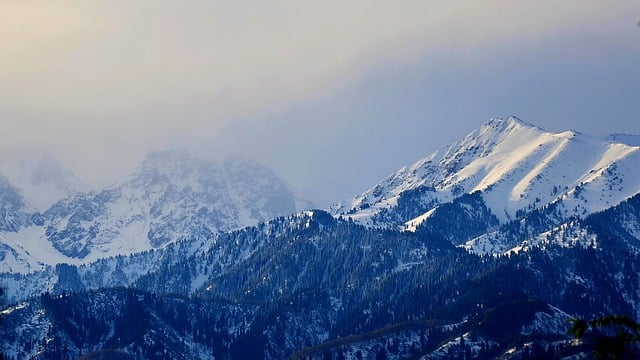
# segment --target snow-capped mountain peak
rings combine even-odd
[[[366,224],[401,226],[408,221],[415,227],[416,223],[412,219],[421,216],[440,204],[450,202],[463,194],[481,192],[485,203],[501,223],[517,218],[525,212],[553,203],[561,203],[566,216],[582,216],[614,205],[640,191],[640,175],[630,169],[640,166],[640,148],[572,131],[550,132],[530,124],[515,117],[505,119],[493,118],[459,141],[431,154],[411,165],[403,168],[346,204],[333,207],[334,214],[347,215]],[[397,216],[398,210],[403,209],[404,216]]]
[[[164,151],[153,151],[148,154],[130,176],[128,181],[134,186],[142,188],[153,188],[159,186],[161,187],[171,185],[181,188],[187,186],[199,186],[198,178],[204,176],[204,174],[221,171],[220,167],[217,163],[198,158],[183,150],[166,150]]]

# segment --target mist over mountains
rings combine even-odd
[[[247,359],[420,359],[561,358],[590,355],[591,339],[575,343],[566,333],[569,318],[621,314],[640,320],[640,149],[633,135],[599,138],[571,131],[553,133],[512,117],[492,119],[460,140],[401,169],[351,199],[335,203],[329,210],[308,210],[288,186],[270,170],[252,161],[230,160],[221,164],[201,160],[183,152],[152,152],[131,176],[104,190],[76,190],[43,210],[33,205],[24,186],[3,177],[0,257],[2,266],[0,280],[9,303],[0,326],[3,353],[10,358],[46,359],[105,358],[144,359]]]
[[[207,239],[217,232],[232,230],[305,209],[310,204],[296,197],[288,185],[269,169],[253,161],[230,159],[220,164],[195,157],[184,151],[158,151],[150,153],[132,174],[113,185],[100,190],[87,190],[73,174],[66,170],[50,155],[10,160],[18,166],[8,169],[6,177],[0,178],[5,189],[0,200],[5,211],[0,218],[2,231],[3,254],[2,270],[12,272],[39,270],[45,264],[54,265],[60,262],[83,263],[106,257],[129,254],[163,246],[171,242],[186,239]]]

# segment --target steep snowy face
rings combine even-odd
[[[121,196],[118,207],[126,213],[132,212],[126,209],[130,204],[135,206],[141,222],[144,222],[147,237],[152,247],[157,247],[177,238],[196,236],[208,237],[217,230],[228,230],[241,226],[238,215],[239,211],[227,189],[224,171],[218,164],[195,158],[182,151],[151,152],[130,180],[121,186]]]
[[[296,211],[294,193],[272,171],[253,161],[229,160],[222,165],[194,157],[184,151],[163,151],[150,153],[133,174],[118,184],[103,190],[77,194],[59,201],[45,211],[37,218],[38,222],[14,234],[3,234],[2,241],[13,250],[5,252],[15,259],[13,272],[24,259],[30,259],[24,271],[39,267],[40,263],[54,264],[59,262],[84,263],[104,257],[129,254],[160,247],[178,240],[202,240],[210,238],[216,233],[255,224],[278,216],[291,214]]]
[[[162,192],[161,201],[154,203],[154,213],[160,214],[172,210],[166,207],[168,198],[186,200],[216,208],[216,213],[210,217],[218,219],[220,230],[227,230],[241,226],[251,225],[283,215],[287,215],[296,212],[295,195],[284,182],[271,170],[254,161],[235,159],[229,159],[220,164],[198,159],[185,152],[173,152],[157,152],[150,155],[133,178],[131,188],[144,188],[146,192],[144,198],[151,198]],[[203,207],[195,210],[202,211]]]
[[[0,231],[5,232],[16,232],[23,226],[28,225],[30,218],[26,208],[25,202],[20,191],[9,183],[9,181],[4,177],[0,175]]]
[[[44,215],[48,219],[47,236],[55,244],[61,241],[77,247],[85,241],[104,252],[127,253],[162,246],[172,241],[187,239],[206,239],[218,231],[226,231],[255,223],[277,216],[295,212],[294,195],[274,173],[254,162],[229,160],[223,165],[199,159],[181,151],[152,152],[129,179],[120,185],[99,193],[83,194],[58,204]],[[65,254],[74,257],[84,257],[89,253],[73,250]],[[63,246],[58,250],[65,252],[67,246]]]
[[[419,202],[422,206],[420,216],[439,204],[449,202],[462,195],[480,191],[488,207],[502,223],[512,220],[531,210],[556,202],[561,202],[567,216],[581,216],[608,208],[640,191],[640,175],[636,169],[640,164],[640,148],[618,142],[596,138],[571,131],[556,133],[549,132],[512,117],[507,119],[493,119],[458,142],[434,153],[408,167],[403,168],[371,189],[353,199],[347,206],[339,205],[333,208],[334,214],[348,215],[366,224],[385,225],[383,220],[396,210],[400,210],[399,201],[409,191],[419,193]],[[413,218],[409,217],[400,220],[409,221]],[[417,192],[417,189],[430,190]]]
[[[230,196],[232,197],[240,210],[239,217],[243,224],[249,224],[266,221],[281,215],[291,214],[296,208],[296,202],[294,194],[282,180],[272,170],[261,165],[254,161],[246,160],[230,159],[224,162],[223,167]]]
[[[350,211],[362,218],[360,210],[369,209],[367,216],[377,213],[380,208],[389,208],[395,206],[401,193],[421,188],[433,190],[427,195],[436,203],[449,201],[458,196],[488,187],[497,182],[512,168],[518,164],[518,157],[524,157],[522,145],[546,133],[542,130],[513,117],[506,120],[498,119],[491,120],[459,141],[431,154],[408,167],[404,167],[366,192],[356,197],[346,206],[338,206],[333,211],[338,213]]]
[[[54,155],[44,152],[33,152],[21,151],[6,154],[0,158],[0,174],[4,175],[12,185],[20,189],[25,199],[26,205],[39,212],[43,212],[56,202],[82,191],[86,191],[86,187],[74,174],[63,167]]]

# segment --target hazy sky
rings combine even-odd
[[[475,1],[436,0],[357,1],[333,0],[318,1],[116,0],[0,0],[0,150],[37,147],[51,150],[78,175],[92,182],[112,182],[132,169],[149,150],[170,147],[186,148],[200,155],[219,159],[229,156],[253,158],[271,167],[304,195],[322,205],[359,193],[390,173],[463,136],[491,118],[513,115],[552,131],[572,129],[598,135],[613,132],[640,133],[640,1],[599,0]]]

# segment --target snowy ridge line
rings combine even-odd
[[[409,166],[405,166],[389,177],[350,201],[337,203],[330,209],[334,215],[349,217],[362,224],[372,226],[403,227],[416,228],[438,204],[447,203],[465,193],[481,192],[486,203],[493,213],[503,223],[519,218],[528,211],[541,208],[554,202],[561,203],[567,216],[584,216],[611,207],[640,192],[640,175],[636,169],[640,167],[640,147],[569,131],[555,133],[549,132],[514,117],[506,119],[493,119],[458,142],[439,150]],[[427,188],[415,202],[426,204],[420,213],[414,214],[408,212],[409,217],[388,216],[401,210],[402,195]]]

